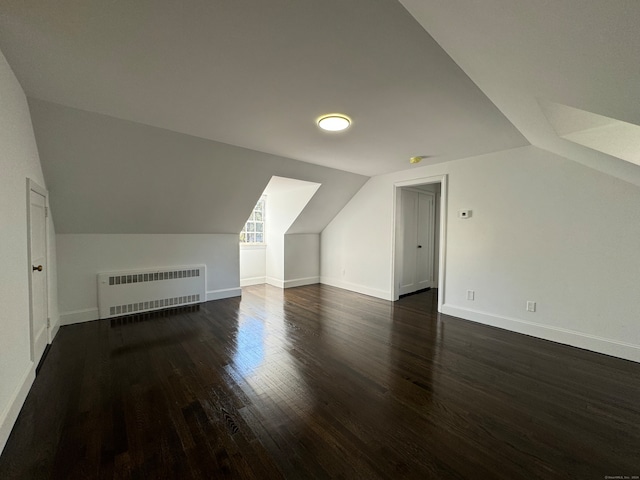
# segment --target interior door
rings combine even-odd
[[[432,286],[434,270],[434,230],[435,196],[430,193],[418,193],[417,232],[416,284],[416,290],[424,289]]]
[[[420,192],[415,190],[401,189],[401,207],[402,257],[399,291],[400,295],[431,287],[433,283],[434,259],[434,243],[435,195],[430,192]]]
[[[31,263],[28,268],[31,276],[31,328],[32,350],[32,359],[37,365],[48,342],[47,317],[47,256],[46,251],[47,247],[46,234],[46,192],[39,188],[32,186],[29,190],[29,247]]]
[[[401,189],[402,249],[402,265],[400,279],[400,289],[399,294],[403,295],[417,290],[416,283],[417,265],[416,267],[418,238],[418,226],[417,222],[418,210],[418,193],[412,190]]]

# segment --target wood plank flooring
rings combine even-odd
[[[597,479],[618,475],[640,475],[640,364],[601,355],[437,314],[435,291],[409,296],[393,303],[321,285],[282,290],[262,285],[243,289],[243,297],[209,302],[196,307],[62,327],[34,384],[0,460],[0,479],[207,479],[230,478],[265,479],[341,478],[348,479]]]

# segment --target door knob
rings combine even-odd
[[[43,266],[41,265],[37,266],[36,268],[36,266],[32,266],[32,270],[35,271],[40,271],[40,273],[43,269]]]
[[[422,248],[422,245],[418,245],[417,248]]]

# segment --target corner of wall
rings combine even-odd
[[[373,297],[385,300],[394,301],[393,293],[389,291],[373,288],[365,285],[357,284],[346,281],[324,276],[320,277],[320,283],[323,284],[351,291]]]
[[[206,300],[209,301],[235,297],[241,296],[242,294],[241,288],[228,288],[226,289],[222,289],[207,291],[206,294],[207,295]]]

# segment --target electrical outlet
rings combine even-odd
[[[536,310],[536,302],[532,301],[527,301],[526,304],[526,311],[531,312],[535,312]]]
[[[475,291],[473,290],[467,290],[467,297],[466,295],[467,300],[472,301],[474,301],[475,297]]]

